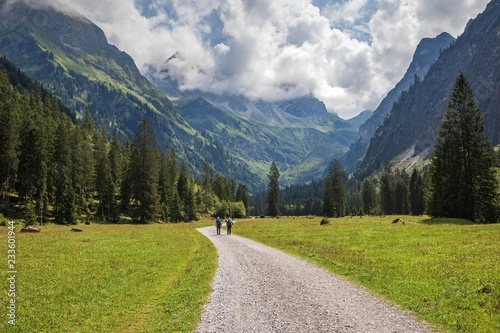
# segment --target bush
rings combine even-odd
[[[218,216],[222,218],[228,217],[241,218],[246,216],[246,210],[244,205],[242,201],[236,202],[231,202],[225,201],[216,206],[215,214],[213,215],[214,217]]]
[[[231,213],[232,217],[238,218],[242,218],[246,216],[246,210],[243,202],[241,201],[237,202],[232,202],[230,205],[231,210],[230,215]]]

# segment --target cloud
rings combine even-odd
[[[141,70],[152,69],[161,70],[167,68],[170,75],[179,81],[183,89],[199,89],[217,93],[243,94],[252,99],[278,100],[312,94],[325,102],[329,110],[347,118],[367,108],[374,109],[391,88],[401,79],[411,60],[412,55],[420,39],[435,36],[444,31],[457,35],[462,32],[468,20],[484,10],[488,0],[418,0],[413,1],[383,0],[312,1],[307,0],[84,0],[44,0],[57,5],[70,6],[90,19],[104,30],[110,42],[131,55]],[[177,56],[168,61],[173,54]]]

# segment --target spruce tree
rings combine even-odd
[[[202,175],[202,189],[203,195],[202,199],[205,213],[208,213],[209,206],[210,202],[210,196],[213,192],[212,187],[214,175],[214,171],[211,166],[207,159],[206,161],[205,159],[203,166]]]
[[[401,214],[406,215],[410,213],[410,197],[409,182],[409,178],[408,174],[404,171],[397,170],[396,174],[394,176],[394,190],[393,194],[394,212],[396,214]]]
[[[133,148],[130,163],[129,176],[128,180],[130,183],[132,197],[137,203],[136,217],[140,223],[147,223],[151,221],[156,217],[157,213],[159,199],[158,190],[159,166],[159,152],[155,136],[151,127],[148,121],[145,118],[141,123],[137,131],[133,144]]]
[[[115,201],[115,183],[112,176],[111,167],[110,155],[108,151],[108,141],[104,130],[97,134],[95,140],[95,150],[94,152],[96,164],[95,188],[99,199],[99,214],[107,220],[111,217],[111,215]]]
[[[498,222],[498,212],[497,183],[493,169],[494,161],[494,154],[491,144],[485,136],[483,122],[479,111],[475,104],[472,89],[463,73],[459,73],[455,82],[446,113],[439,131],[438,141],[435,147],[431,168],[431,183],[432,195],[429,208],[431,215],[438,217],[446,217],[461,218],[479,222]]]
[[[346,206],[346,173],[339,161],[335,159],[332,163],[325,183],[325,189],[323,201],[323,215],[330,217],[341,217],[345,216]]]
[[[423,176],[415,169],[414,169],[411,176],[410,181],[410,187],[411,215],[423,215],[425,207],[424,202],[424,183]]]
[[[249,209],[248,205],[249,199],[249,194],[247,189],[245,185],[241,184],[239,184],[236,193],[236,200],[239,201],[243,202],[243,204],[248,215]]]
[[[180,200],[181,201],[184,213],[184,219],[188,221],[194,220],[196,218],[194,194],[193,189],[193,182],[192,176],[189,171],[188,165],[186,160],[183,160],[179,173],[177,184],[177,188]]]
[[[375,187],[371,181],[367,179],[366,179],[363,184],[362,191],[362,196],[364,213],[367,214],[374,214],[376,206],[376,191]]]
[[[381,207],[383,214],[389,215],[394,213],[393,193],[394,191],[393,179],[391,169],[389,164],[384,165],[384,170],[380,180],[380,195]]]
[[[275,162],[272,162],[268,176],[269,180],[267,190],[267,211],[269,216],[276,217],[280,215],[279,204],[279,194],[280,190],[279,183],[280,174],[277,166]]]
[[[8,213],[10,193],[14,186],[14,183],[18,169],[19,157],[20,133],[20,128],[21,120],[19,116],[20,112],[19,107],[20,98],[17,93],[10,84],[7,76],[3,70],[0,70],[0,161],[0,187],[1,207],[0,212]]]

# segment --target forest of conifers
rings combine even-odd
[[[111,134],[95,126],[88,109],[77,119],[71,116],[71,111],[39,84],[32,81],[3,56],[0,60],[0,170],[0,212],[6,216],[24,219],[26,224],[43,223],[50,221],[62,224],[72,224],[94,220],[109,222],[131,221],[145,223],[152,221],[166,221],[175,222],[193,220],[200,214],[206,213],[236,216],[246,216],[248,206],[248,193],[244,185],[238,185],[232,180],[215,173],[208,163],[204,166],[202,179],[195,180],[185,161],[178,161],[174,151],[168,150],[160,152],[150,125],[145,120],[140,124],[133,141],[120,142],[116,134]]]
[[[171,148],[160,151],[152,127],[145,119],[139,124],[133,140],[120,141],[117,134],[96,127],[87,107],[82,113],[74,112],[39,84],[32,81],[4,57],[0,57],[0,194],[0,213],[7,217],[24,219],[26,224],[53,222],[63,224],[96,221],[104,223],[132,222],[147,223],[156,221],[175,222],[197,220],[201,215],[242,217],[249,215],[322,215],[330,217],[372,214],[431,214],[436,216],[459,217],[486,222],[496,222],[499,214],[497,189],[498,181],[492,173],[500,160],[479,130],[477,139],[468,141],[476,144],[462,148],[478,156],[457,169],[462,163],[459,156],[450,162],[450,171],[436,169],[437,154],[429,167],[413,170],[411,175],[388,164],[378,173],[360,180],[355,173],[348,177],[339,161],[334,160],[325,179],[313,180],[309,183],[279,188],[279,167],[272,163],[268,191],[249,195],[246,186],[215,172],[211,165],[205,159],[201,176],[195,179],[185,160],[179,161]],[[447,181],[458,169],[471,169],[462,179],[477,179],[476,184],[490,184],[488,191],[481,190],[474,196],[464,196],[478,186],[471,184],[471,190],[461,189],[460,184],[468,185],[463,181]],[[456,213],[459,207],[470,205],[470,209]],[[470,118],[479,113],[473,107]],[[476,128],[483,129],[479,117]],[[458,185],[453,189],[446,184]],[[457,192],[465,195],[456,197]]]

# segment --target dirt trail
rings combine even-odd
[[[250,240],[233,235],[227,236],[224,229],[223,234],[217,237],[215,227],[207,227],[199,230],[215,244],[219,255],[219,266],[213,282],[213,291],[205,308],[197,332],[260,332],[321,332],[338,333],[351,332],[362,333],[366,332],[385,333],[432,332],[429,326],[417,322],[407,314],[373,297],[370,293],[302,260]]]

